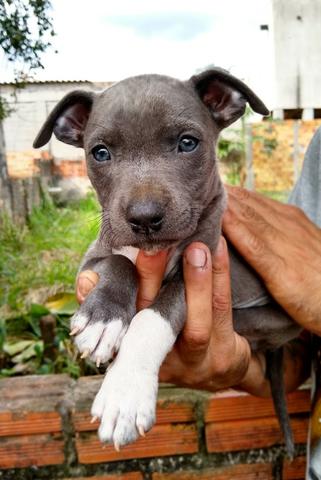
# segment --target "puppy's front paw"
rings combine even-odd
[[[96,298],[98,295],[90,295],[71,319],[71,333],[74,337],[76,346],[81,354],[82,358],[89,357],[95,362],[97,366],[110,360],[114,353],[118,351],[122,339],[125,334],[128,327],[128,323],[122,314],[117,316],[117,307],[113,309],[108,299]],[[115,314],[111,313],[114,309]]]
[[[144,369],[129,365],[125,368],[118,364],[116,358],[115,362],[109,370],[94,401],[91,412],[94,417],[100,418],[101,422],[98,433],[99,437],[102,442],[113,442],[117,451],[120,446],[133,442],[138,438],[139,434],[144,435],[153,425],[155,421],[155,413],[158,385],[158,380],[157,375],[149,373]]]

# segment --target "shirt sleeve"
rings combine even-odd
[[[308,147],[305,157],[301,174],[291,194],[288,202],[301,208],[311,220],[319,226],[321,226],[321,126],[314,135]]]

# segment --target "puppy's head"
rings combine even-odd
[[[255,112],[265,115],[269,113],[263,103],[244,83],[218,68],[201,73],[186,82],[163,76],[147,75],[129,78],[100,93],[74,91],[64,97],[51,113],[39,133],[34,143],[36,149],[48,142],[52,133],[61,141],[85,149],[89,177],[98,195],[103,211],[102,235],[112,247],[131,246],[146,249],[163,249],[193,234],[207,206],[213,202],[221,189],[215,157],[215,145],[220,131],[240,117],[244,113],[247,101]]]

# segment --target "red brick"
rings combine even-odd
[[[273,403],[271,399],[255,397],[242,392],[238,392],[231,390],[214,395],[207,404],[204,415],[206,422],[210,422],[230,420],[236,420],[266,417],[275,415]],[[288,409],[289,413],[302,413],[309,412],[310,408],[310,390],[300,390],[288,395]]]
[[[38,435],[34,436],[27,436],[4,438],[0,438],[0,468],[19,468],[33,466],[40,466],[60,464],[64,462],[64,444],[60,435],[56,437],[48,435]]]
[[[206,427],[206,434],[207,448],[209,452],[223,452],[243,450],[258,448],[269,447],[276,444],[283,444],[283,439],[277,419],[273,417],[267,417],[265,418],[253,419],[210,423]],[[291,423],[296,443],[306,443],[308,427],[308,418],[293,418]]]
[[[272,480],[273,478],[271,464],[245,464],[243,465],[236,465],[220,468],[208,469],[201,471],[190,471],[170,473],[154,473],[151,480],[213,480],[211,479],[220,480],[229,480],[233,479],[242,480]]]
[[[127,473],[111,475],[108,475],[89,477],[66,478],[62,480],[143,480],[143,475],[139,472],[127,472]]]
[[[113,446],[109,445],[104,447],[99,440],[96,434],[91,433],[85,434],[79,434],[76,443],[78,454],[79,463],[97,463],[107,461],[113,461],[136,458],[141,458],[159,456],[194,453],[198,451],[198,443],[196,427],[193,425],[157,425],[143,438],[141,438],[133,444],[123,447],[120,452],[116,452]]]
[[[25,412],[0,412],[0,437],[5,436],[23,435],[41,433],[52,433],[61,431],[61,420],[59,414],[56,412]]]
[[[158,425],[172,423],[185,423],[195,421],[195,416],[192,405],[186,402],[177,402],[160,400],[158,403],[156,419],[157,418],[156,424]],[[73,413],[73,421],[75,426],[75,430],[80,432],[83,431],[92,431],[97,430],[99,423],[98,421],[93,424],[91,422],[92,417],[88,411],[77,411]]]
[[[305,480],[306,460],[305,456],[301,456],[296,458],[291,462],[289,461],[285,461],[283,467],[283,477],[282,475],[283,480]]]

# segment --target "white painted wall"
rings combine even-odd
[[[101,83],[95,84],[88,82],[50,82],[46,83],[32,83],[14,93],[13,86],[5,84],[0,86],[0,95],[4,97],[13,111],[4,121],[4,128],[6,147],[7,152],[21,152],[32,151],[32,143],[48,114],[62,97],[67,93],[75,89],[100,90],[108,86],[108,83]],[[50,152],[56,160],[63,159],[79,159],[83,158],[83,150],[62,143],[52,137],[51,141],[42,149]]]
[[[276,91],[276,109],[313,108],[321,108],[321,0],[272,0],[273,10],[273,22],[274,44]]]

